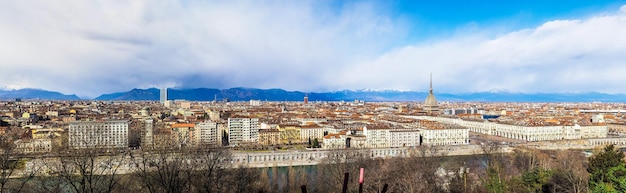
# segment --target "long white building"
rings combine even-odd
[[[469,129],[465,128],[447,128],[443,129],[421,129],[420,133],[422,137],[422,144],[427,145],[464,145],[469,144]]]
[[[581,125],[545,126],[530,126],[506,124],[484,121],[473,121],[454,118],[441,117],[421,116],[406,116],[406,117],[440,122],[450,124],[455,124],[460,126],[469,128],[470,131],[489,135],[494,135],[514,139],[528,141],[540,141],[553,140],[574,139],[603,138],[607,137],[608,131],[608,127],[605,125],[579,126]]]
[[[75,148],[106,148],[104,147],[124,148],[128,147],[128,134],[129,122],[125,120],[117,120],[113,121],[86,121],[70,122],[68,132],[68,143],[70,147]]]
[[[351,147],[361,147],[360,144],[365,148],[413,147],[423,145],[431,145],[435,146],[446,145],[465,145],[469,144],[469,129],[459,126],[445,125],[434,122],[431,123],[440,127],[432,128],[427,125],[418,126],[407,128],[401,127],[397,128],[393,128],[383,125],[367,125],[363,127],[363,135],[359,137],[352,136],[346,132],[335,133],[324,136],[323,145],[324,148],[345,148],[348,143],[357,145],[351,145]],[[360,141],[362,138],[363,142]]]

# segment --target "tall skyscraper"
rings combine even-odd
[[[164,88],[160,89],[160,101],[163,105],[165,102],[166,100],[167,102],[167,88]]]

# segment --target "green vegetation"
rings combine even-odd
[[[350,193],[356,191],[359,168],[365,168],[364,192],[380,192],[385,188],[390,192],[437,192],[460,193],[507,193],[572,192],[577,193],[596,192],[609,193],[626,192],[626,164],[623,153],[611,145],[594,152],[594,156],[587,159],[579,150],[546,151],[531,149],[519,149],[511,153],[504,153],[497,144],[488,144],[483,147],[483,154],[475,155],[450,157],[436,147],[423,146],[412,149],[411,156],[382,159],[371,157],[372,153],[367,149],[345,149],[329,151],[324,160],[318,166],[266,168],[252,169],[242,165],[234,165],[229,160],[230,150],[225,148],[207,147],[203,148],[161,149],[121,153],[117,156],[98,156],[92,151],[86,150],[70,155],[60,156],[60,165],[48,161],[39,162],[47,169],[38,171],[50,176],[27,175],[22,178],[8,178],[13,173],[24,173],[27,158],[16,159],[16,152],[10,156],[4,156],[5,179],[0,181],[0,192],[168,192],[300,192],[301,185],[305,185],[310,192],[338,192],[342,187],[344,173],[350,173],[348,188]],[[116,170],[120,162],[134,167],[129,168],[133,173],[123,174]],[[28,160],[37,161],[36,157]],[[312,145],[317,142],[313,138]]]
[[[589,159],[589,165],[587,170],[590,174],[589,182],[590,192],[626,192],[626,164],[624,161],[624,154],[612,145],[604,147],[604,150],[599,152]]]

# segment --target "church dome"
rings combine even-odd
[[[439,111],[438,106],[438,104],[435,96],[433,92],[432,83],[432,75],[431,75],[429,95],[426,98],[424,102],[424,106],[423,110],[424,110],[428,113],[435,113]]]
[[[430,92],[428,96],[427,95],[426,99],[424,103],[424,106],[437,106],[438,104],[436,98],[432,92]]]

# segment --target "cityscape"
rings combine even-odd
[[[390,193],[394,192],[427,193],[626,193],[626,63],[626,1],[445,1],[368,0],[326,1],[213,1],[177,0],[155,1],[26,1],[0,2],[0,102],[0,192],[116,193],[121,192],[154,193],[318,193]]]
[[[4,143],[14,144],[12,151],[23,157],[16,158],[25,166],[5,177],[14,178],[29,176],[54,176],[61,172],[56,164],[64,163],[64,158],[55,157],[88,152],[96,157],[120,156],[113,160],[99,158],[97,165],[107,165],[107,169],[101,169],[102,175],[127,175],[139,171],[132,166],[141,162],[132,157],[150,152],[170,156],[178,156],[167,151],[184,152],[190,149],[229,151],[218,160],[228,164],[225,168],[271,168],[312,166],[327,163],[337,151],[367,152],[368,159],[407,159],[411,157],[446,157],[473,156],[493,153],[484,148],[494,146],[497,152],[508,154],[530,151],[574,151],[582,158],[591,156],[593,150],[606,145],[626,148],[626,120],[623,113],[626,104],[616,103],[498,103],[476,102],[438,102],[431,82],[428,96],[421,102],[370,102],[361,100],[332,102],[310,101],[308,95],[302,96],[302,101],[192,101],[172,99],[168,95],[168,88],[160,89],[160,101],[104,101],[82,100],[71,101],[14,99],[1,101],[2,117],[2,131]],[[203,159],[195,152],[190,159]],[[446,174],[432,174],[445,180]],[[75,175],[81,173],[73,170]],[[184,160],[190,157],[179,157]]]

